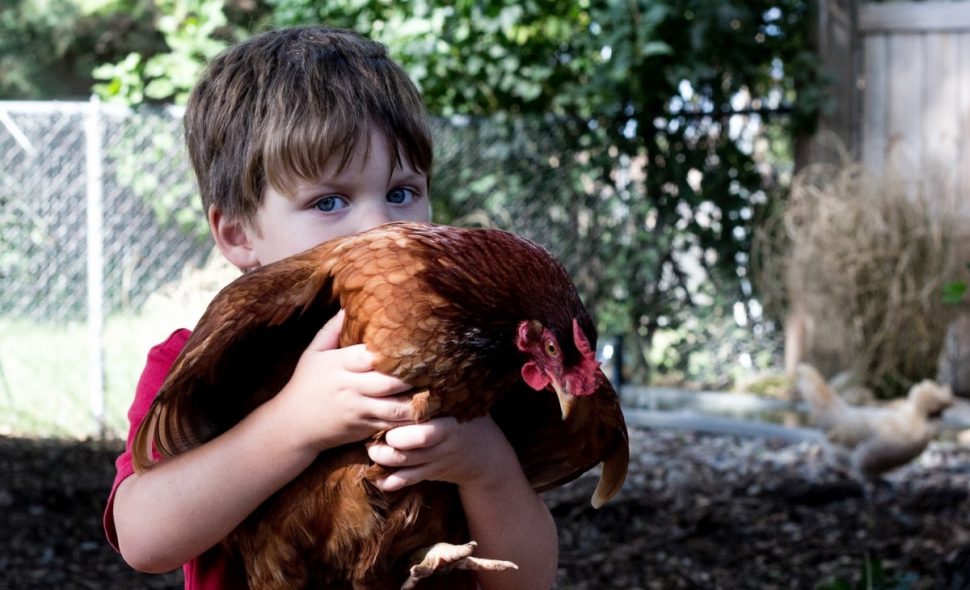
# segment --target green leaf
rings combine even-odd
[[[962,281],[954,281],[943,285],[943,301],[948,304],[955,305],[962,302],[967,292],[967,284]]]

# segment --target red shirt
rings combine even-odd
[[[109,497],[104,516],[104,529],[109,542],[117,551],[118,543],[113,514],[113,504],[116,491],[121,482],[134,473],[131,450],[132,441],[170,369],[191,333],[186,328],[174,331],[164,342],[150,349],[145,367],[137,385],[135,398],[128,412],[130,424],[125,451],[116,459],[117,473]],[[221,546],[218,545],[183,565],[183,570],[186,590],[223,590],[229,588],[246,588],[243,571],[234,564]]]

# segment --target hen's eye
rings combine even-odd
[[[396,204],[406,204],[411,202],[417,198],[416,192],[413,189],[405,187],[400,187],[392,190],[387,194],[386,199],[389,203]]]
[[[341,209],[347,206],[346,202],[342,197],[336,196],[326,196],[316,201],[313,206],[316,209],[323,212],[330,212]]]
[[[558,356],[559,352],[555,342],[550,339],[546,341],[545,346],[546,352],[549,356],[554,358]]]

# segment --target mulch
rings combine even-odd
[[[799,588],[839,590],[857,588],[967,589],[970,583],[970,450],[953,443],[935,443],[915,462],[891,474],[886,483],[866,487],[827,465],[824,450],[814,443],[796,443],[633,428],[631,435],[632,463],[627,483],[618,496],[598,511],[588,505],[596,479],[595,471],[545,496],[560,529],[560,569],[557,589]],[[131,570],[105,542],[100,519],[114,473],[113,461],[123,445],[121,441],[64,441],[0,437],[0,588],[89,589],[181,588],[181,574],[145,575]]]

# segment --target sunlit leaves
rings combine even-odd
[[[156,21],[156,29],[163,35],[168,51],[146,57],[134,52],[117,63],[102,65],[94,70],[94,78],[106,81],[93,88],[104,100],[135,104],[150,100],[157,102],[168,101],[183,105],[205,62],[228,46],[225,34],[228,24],[222,0],[158,0],[159,16]]]

